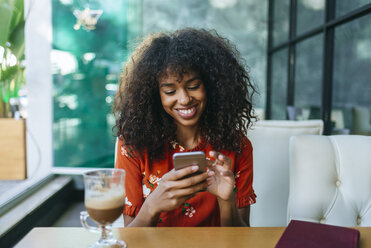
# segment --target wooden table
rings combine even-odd
[[[182,247],[193,248],[201,247],[226,248],[248,247],[271,248],[275,246],[283,232],[285,227],[233,227],[211,228],[200,227],[184,228],[179,227],[177,228],[122,228],[114,229],[114,237],[124,240],[129,248],[153,247],[170,248]],[[41,248],[47,247],[60,248],[86,247],[98,240],[99,235],[91,233],[82,228],[35,228],[30,232],[14,247]],[[371,247],[371,227],[355,228],[360,230],[361,243],[360,248]]]

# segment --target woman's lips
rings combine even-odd
[[[190,108],[177,108],[176,110],[179,116],[184,119],[190,119],[194,117],[197,111],[197,106],[194,106]]]

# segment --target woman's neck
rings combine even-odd
[[[186,127],[188,128],[183,127],[182,128],[178,128],[177,133],[177,142],[181,145],[186,149],[191,149],[195,147],[199,144],[200,138],[199,131],[197,127]]]

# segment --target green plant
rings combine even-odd
[[[0,0],[0,117],[8,117],[10,112],[9,99],[13,97],[17,97],[19,88],[25,83],[24,71],[24,52],[25,42],[24,29],[25,25],[24,10],[24,0]]]

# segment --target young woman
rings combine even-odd
[[[238,53],[230,43],[215,32],[186,28],[169,34],[161,33],[148,36],[135,50],[125,66],[120,81],[120,86],[115,98],[114,111],[116,115],[116,125],[119,142],[117,153],[116,168],[126,169],[126,203],[124,211],[125,226],[249,226],[250,205],[256,201],[252,185],[253,176],[252,145],[245,135],[254,117],[251,98],[255,90],[244,67],[239,60]],[[195,173],[198,169],[197,164],[178,170],[174,169],[172,155],[176,152],[188,152],[190,151],[203,151],[207,155],[208,170],[201,174]]]

